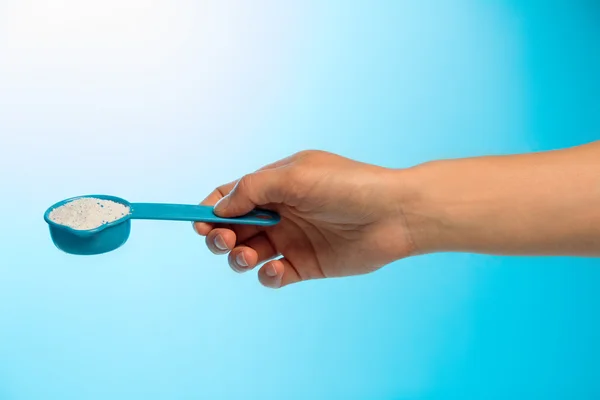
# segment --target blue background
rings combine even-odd
[[[600,138],[600,5],[593,1],[535,2],[499,1],[255,1],[251,2],[106,0],[101,2],[0,0],[0,307],[0,399],[187,399],[210,398],[262,399],[521,398],[598,398],[600,394],[599,261],[591,259],[474,256],[467,254],[438,254],[400,261],[368,276],[310,282],[275,291],[261,287],[255,273],[233,274],[223,258],[211,255],[187,223],[135,222],[129,243],[115,252],[92,258],[71,257],[54,249],[41,215],[52,202],[88,192],[114,194],[132,201],[198,202],[216,186],[270,162],[305,148],[318,148],[397,169],[433,159],[546,150],[575,145]]]

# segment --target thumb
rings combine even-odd
[[[253,210],[258,206],[262,206],[271,203],[280,203],[284,200],[285,186],[285,181],[281,176],[282,174],[278,169],[272,170],[263,170],[250,174],[246,175],[239,180],[229,194],[224,197],[215,204],[214,209],[215,214],[225,218],[241,216]]]

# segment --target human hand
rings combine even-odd
[[[304,151],[266,166],[235,181],[217,188],[201,204],[215,206],[215,214],[225,217],[241,216],[255,208],[264,208],[276,211],[281,215],[281,222],[275,226],[265,227],[242,225],[218,225],[196,222],[193,227],[199,235],[206,236],[207,247],[215,254],[228,254],[229,265],[235,272],[247,272],[264,262],[258,273],[259,280],[265,287],[278,288],[305,280],[356,275],[370,273],[398,259],[411,255],[415,250],[403,216],[401,179],[397,176],[400,171],[362,163],[323,151]]]

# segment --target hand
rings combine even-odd
[[[280,213],[282,220],[278,225],[266,228],[239,225],[221,226],[195,222],[195,230],[206,237],[208,247],[216,254],[229,254],[229,264],[235,271],[245,272],[265,262],[259,272],[259,282],[268,287],[277,288],[308,279],[366,274],[392,262],[412,255],[439,252],[464,252],[509,255],[551,255],[600,256],[600,141],[570,149],[522,155],[480,157],[432,162],[401,170],[388,169],[358,162],[326,152],[306,151],[276,162],[217,189],[202,202],[208,205],[215,205],[215,213],[224,217],[240,216],[256,208],[269,208]]]
[[[215,214],[225,217],[241,216],[255,208],[264,208],[276,211],[281,215],[281,222],[275,226],[263,228],[254,226],[195,223],[194,228],[198,234],[205,236],[208,248],[216,254],[228,254],[229,265],[235,272],[246,272],[263,263],[258,274],[259,280],[265,287],[278,288],[304,280],[364,274],[372,272],[393,261],[411,255],[415,250],[403,216],[401,179],[397,176],[400,171],[388,169],[358,162],[334,154],[318,151],[304,151],[269,165],[240,179],[217,188],[201,204],[215,205]]]

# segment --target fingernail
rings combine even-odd
[[[214,211],[218,213],[224,211],[227,207],[230,201],[230,197],[229,195],[224,197],[217,202],[214,207]]]
[[[197,229],[195,223],[196,225],[195,220],[193,223],[192,221],[192,226],[194,231],[197,233],[198,233]]]
[[[222,236],[221,235],[217,235],[214,240],[214,243],[216,247],[220,250],[225,251],[223,250],[228,250],[228,248]]]
[[[248,264],[242,251],[236,257],[236,262],[239,266],[243,267],[247,267],[248,265]]]
[[[275,277],[277,276],[277,272],[274,266],[272,265],[268,265],[266,268],[266,275],[270,277]]]

